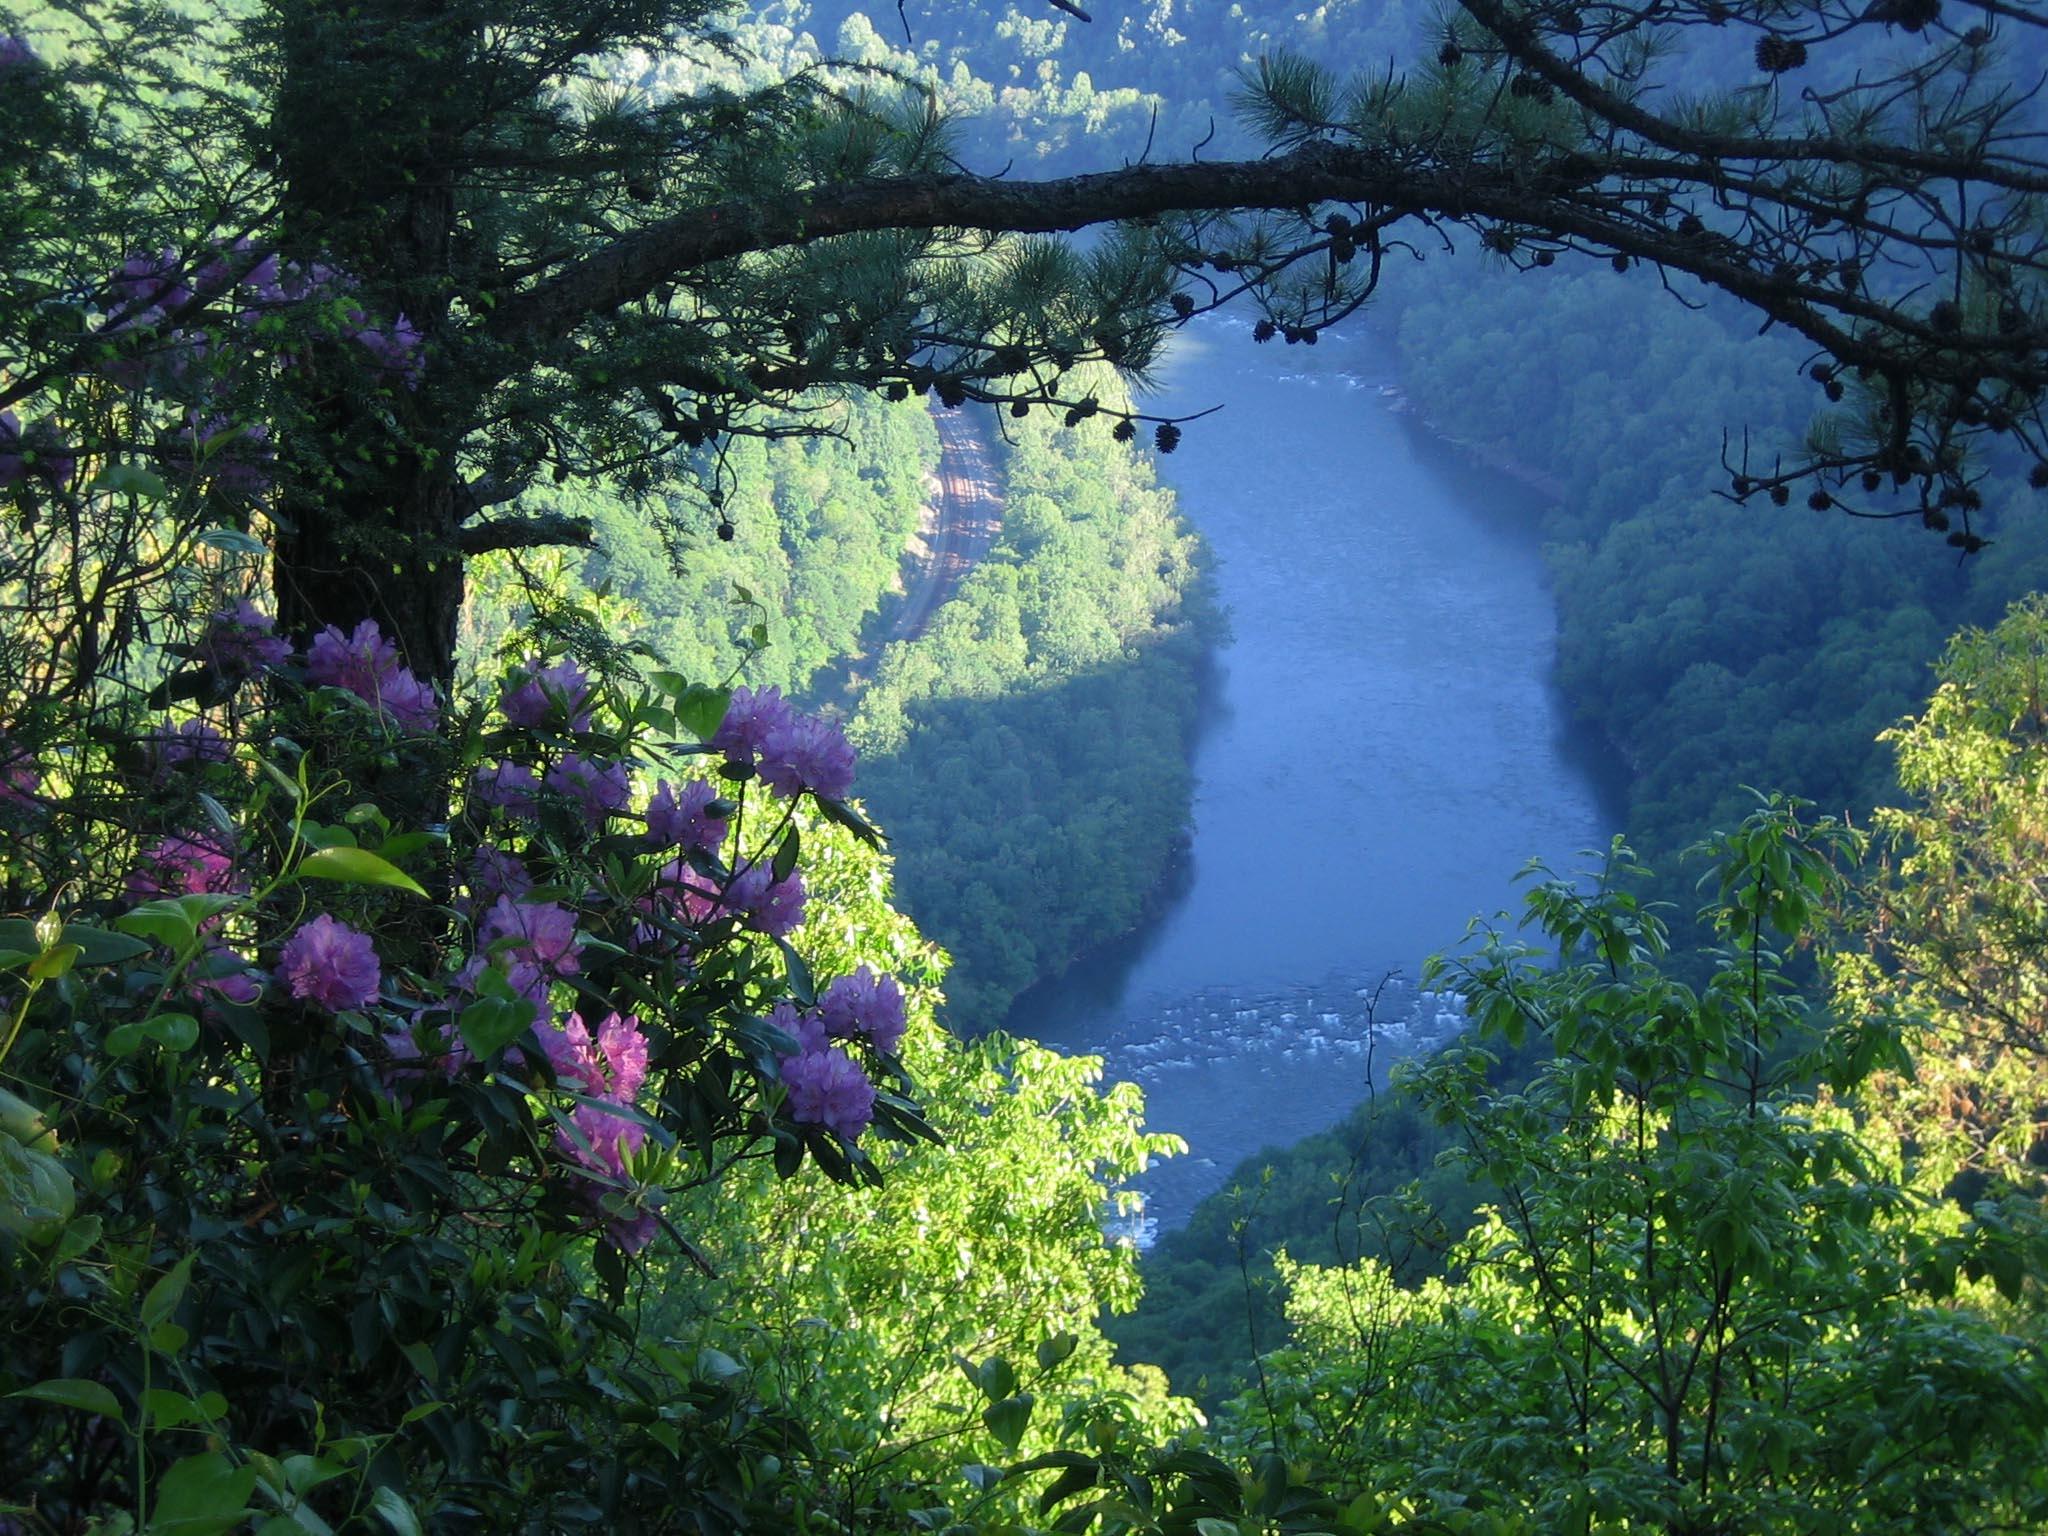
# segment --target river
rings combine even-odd
[[[1537,542],[1533,492],[1462,460],[1400,410],[1392,353],[1370,335],[1327,338],[1317,347],[1254,344],[1243,322],[1211,320],[1178,338],[1150,407],[1173,414],[1226,405],[1193,424],[1160,472],[1210,546],[1234,636],[1218,656],[1212,708],[1197,745],[1191,853],[1152,923],[1018,1001],[1009,1024],[1018,1033],[1105,1056],[1107,1073],[1144,1086],[1151,1127],[1183,1135],[1191,1150],[1146,1172],[1144,1236],[1179,1223],[1248,1154],[1323,1129],[1351,1109],[1399,1056],[1441,1041],[1463,1024],[1458,998],[1418,990],[1424,957],[1457,944],[1469,918],[1513,905],[1516,871],[1533,856],[1570,871],[1614,831],[1613,787],[1596,746],[1575,736],[1551,682],[1556,621]]]

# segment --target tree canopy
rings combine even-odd
[[[120,416],[108,394],[226,426],[262,402],[276,584],[288,628],[378,616],[422,677],[448,678],[466,554],[587,536],[547,504],[552,483],[595,474],[640,487],[694,478],[718,521],[731,493],[719,448],[736,433],[792,431],[787,412],[848,388],[999,399],[1125,426],[1075,371],[1096,361],[1142,372],[1169,325],[1245,293],[1293,340],[1352,313],[1397,262],[1468,232],[1510,264],[1586,255],[1722,290],[1810,342],[1814,384],[1845,409],[1820,422],[1804,459],[1734,464],[1733,494],[1783,500],[1806,477],[1816,506],[1922,518],[1970,550],[1977,481],[2000,466],[2042,478],[2039,200],[2048,175],[2033,145],[2026,67],[2043,19],[2030,6],[1906,0],[1872,6],[1672,0],[1633,6],[1470,0],[1451,18],[1433,65],[1340,82],[1308,60],[1260,60],[1240,103],[1273,148],[1259,159],[1140,164],[1043,182],[963,171],[930,99],[883,76],[815,69],[759,87],[718,66],[717,11],[700,0],[579,5],[280,0],[259,10],[130,8],[79,2],[30,13],[4,107],[22,171],[9,219],[0,401],[84,462],[118,442],[162,458],[163,417]],[[626,47],[698,56],[706,85],[654,99],[616,83],[607,63]],[[219,341],[240,324],[261,343],[223,378]],[[1038,237],[1113,222],[1113,232],[1080,248]],[[1726,87],[1686,89],[1704,57]]]

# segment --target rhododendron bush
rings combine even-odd
[[[6,1385],[28,1389],[0,1418],[7,1459],[49,1529],[140,1504],[133,1474],[166,1481],[207,1440],[255,1446],[208,1486],[290,1512],[302,1491],[268,1479],[278,1452],[319,1450],[329,1403],[385,1400],[388,1439],[336,1455],[329,1512],[398,1483],[449,1502],[530,1499],[541,1510],[582,1477],[627,1477],[641,1454],[676,1474],[692,1392],[738,1397],[682,1360],[607,1338],[636,1266],[696,1252],[667,1213],[671,1190],[708,1183],[749,1158],[850,1183],[879,1180],[874,1141],[929,1137],[895,1054],[908,1023],[903,986],[868,966],[817,976],[804,957],[805,839],[847,849],[875,836],[845,802],[854,762],[835,724],[798,713],[775,693],[590,672],[566,655],[518,655],[487,698],[447,700],[405,670],[373,623],[294,648],[240,595],[183,636],[165,634],[156,697],[198,699],[23,756],[0,812],[16,850],[90,817],[89,864],[46,851],[10,870],[10,903],[32,913],[0,929],[7,1107],[33,1134],[7,1137],[0,1225],[21,1304],[7,1314]],[[438,774],[452,786],[447,825],[397,826],[372,798],[376,783]],[[600,1370],[602,1395],[641,1403],[640,1423],[578,1416]],[[506,1465],[514,1443],[574,1431],[544,1465]]]

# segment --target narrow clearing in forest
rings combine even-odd
[[[964,409],[935,411],[942,452],[936,475],[937,490],[920,529],[921,569],[887,637],[890,643],[919,639],[939,607],[953,595],[963,578],[988,552],[1001,527],[1002,505],[993,458],[980,423]]]

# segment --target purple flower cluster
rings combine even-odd
[[[274,453],[269,445],[269,428],[257,423],[237,428],[225,417],[216,415],[201,421],[194,410],[179,440],[179,450],[187,473],[207,473],[218,490],[252,498],[267,493],[273,482]]]
[[[466,880],[470,907],[488,907],[502,898],[519,899],[532,888],[532,879],[523,862],[513,853],[489,844],[477,847],[469,866]]]
[[[783,938],[801,924],[807,900],[807,893],[801,876],[793,872],[781,881],[774,880],[771,866],[762,863],[744,865],[734,874],[724,893],[723,908],[740,916],[745,926],[775,938]]]
[[[872,1120],[876,1089],[858,1062],[837,1041],[864,1039],[883,1054],[892,1053],[905,1033],[904,995],[893,977],[878,977],[864,964],[851,975],[837,979],[826,990],[814,1012],[799,1012],[791,1003],[779,1003],[767,1020],[794,1040],[797,1051],[779,1059],[791,1117],[799,1122],[820,1124],[849,1141],[857,1138]]]
[[[904,995],[894,976],[878,976],[864,963],[851,974],[834,979],[819,999],[819,1015],[828,1036],[836,1039],[865,1038],[882,1054],[894,1053],[908,1025]]]
[[[510,673],[501,683],[501,707],[509,724],[526,730],[566,722],[571,732],[584,733],[590,729],[591,681],[583,669],[571,660],[544,668],[531,663]]]
[[[0,411],[0,488],[27,478],[32,473],[53,485],[63,485],[73,478],[76,468],[75,453],[58,445],[54,432],[44,422],[23,429],[13,411]]]
[[[176,726],[166,722],[152,731],[148,744],[150,758],[157,776],[161,779],[185,766],[200,767],[228,762],[230,754],[229,742],[219,731],[206,721],[194,717]]]
[[[876,1090],[858,1063],[843,1049],[823,1042],[816,1024],[797,1019],[794,1027],[783,1021],[784,1004],[770,1018],[798,1039],[801,1048],[797,1054],[781,1057],[779,1065],[791,1118],[800,1123],[818,1124],[847,1141],[856,1140],[872,1121]]]
[[[630,784],[625,766],[617,762],[604,763],[576,754],[566,754],[543,778],[544,787],[571,802],[591,831],[601,830],[610,816],[624,808],[630,797]]]
[[[0,72],[33,67],[41,61],[25,38],[15,33],[0,33]]]
[[[581,945],[574,912],[553,903],[519,901],[508,895],[498,896],[477,928],[477,954],[457,978],[460,985],[471,986],[486,964],[494,961],[515,989],[546,1011],[548,988],[553,980],[579,973]]]
[[[424,374],[424,338],[415,324],[402,311],[391,325],[384,327],[373,326],[363,310],[353,308],[347,316],[351,339],[367,351],[382,370],[397,377],[408,390],[417,390]]]
[[[242,956],[222,945],[211,944],[190,969],[187,995],[203,1008],[223,1003],[241,1006],[254,1005],[262,996],[262,984]]]
[[[759,690],[735,689],[726,714],[710,743],[728,762],[751,765],[774,793],[792,798],[806,790],[828,799],[842,799],[851,789],[856,757],[838,724],[818,716],[796,714],[775,686]]]
[[[647,808],[648,842],[652,848],[715,853],[723,846],[729,830],[726,819],[708,814],[708,808],[719,798],[716,788],[706,780],[687,781],[679,793],[664,779],[658,784]]]
[[[42,785],[39,767],[32,754],[0,737],[0,807],[12,804],[33,805],[33,798]]]
[[[490,768],[479,767],[472,777],[468,791],[470,803],[476,807],[502,809],[515,815],[530,815],[537,808],[540,782],[530,767],[504,759]]]
[[[649,1046],[635,1016],[608,1015],[593,1036],[579,1014],[572,1013],[560,1027],[540,1030],[542,1045],[561,1085],[586,1098],[622,1106],[634,1105],[648,1071]],[[572,1113],[576,1135],[558,1133],[558,1147],[578,1164],[610,1181],[627,1179],[627,1161],[644,1142],[644,1127],[596,1104],[583,1104]],[[650,1240],[656,1227],[652,1216],[618,1217],[608,1226],[613,1242],[625,1252],[636,1252]]]
[[[213,615],[199,644],[200,659],[212,667],[221,678],[230,683],[242,683],[265,669],[279,666],[292,655],[289,643],[274,633],[274,619],[260,611],[253,602],[243,599],[230,608]]]
[[[317,685],[340,687],[377,707],[401,729],[416,734],[431,731],[439,721],[439,706],[432,687],[399,664],[395,646],[383,637],[375,620],[361,620],[351,635],[344,636],[337,626],[326,626],[314,639],[308,651],[306,669],[307,680]]]
[[[376,999],[381,982],[380,964],[369,936],[323,914],[300,926],[282,949],[277,974],[293,996],[335,1012],[367,1006]]]
[[[230,855],[208,840],[175,835],[161,838],[126,879],[126,895],[130,902],[140,902],[158,897],[230,892],[239,889]]]

